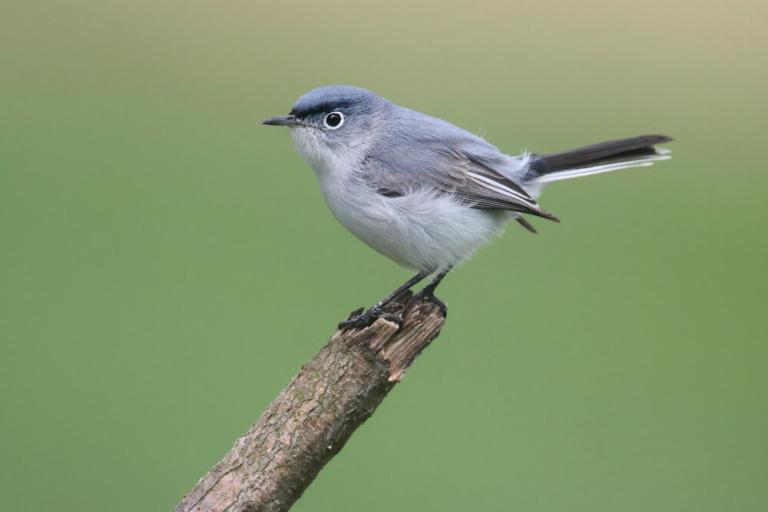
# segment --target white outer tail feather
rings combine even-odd
[[[659,161],[667,160],[671,158],[671,149],[656,147],[656,154],[633,158],[628,160],[593,166],[565,170],[551,173],[538,177],[534,180],[536,184],[546,184],[558,181],[597,174],[632,168],[643,167],[648,167]]]

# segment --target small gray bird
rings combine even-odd
[[[288,115],[265,119],[262,124],[289,127],[297,150],[314,170],[328,205],[339,222],[370,247],[405,267],[419,271],[416,275],[372,307],[342,323],[340,327],[362,327],[385,315],[384,306],[404,291],[433,274],[435,278],[419,293],[423,299],[434,301],[446,313],[445,305],[434,297],[435,288],[454,266],[469,259],[477,249],[502,233],[507,222],[513,219],[530,232],[537,232],[524,215],[531,215],[558,222],[558,218],[540,207],[537,200],[545,185],[556,181],[634,167],[642,167],[670,158],[668,150],[654,147],[673,140],[665,135],[647,135],[612,141],[551,154],[524,153],[518,156],[508,156],[482,138],[440,119],[399,106],[368,90],[350,86],[332,85],[315,89],[299,98]]]

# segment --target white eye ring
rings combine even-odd
[[[333,130],[340,128],[345,122],[344,116],[341,112],[335,111],[326,115],[324,119],[324,124],[326,128]]]

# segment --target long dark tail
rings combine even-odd
[[[674,139],[665,135],[645,135],[618,140],[610,141],[561,152],[539,155],[532,155],[529,171],[529,179],[537,184],[544,184],[556,181],[628,168],[652,165],[656,161],[670,159],[669,150],[655,147],[655,145],[669,142]]]

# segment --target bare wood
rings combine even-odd
[[[344,445],[355,429],[369,417],[417,356],[440,332],[445,319],[436,305],[413,298],[408,292],[387,309],[402,315],[402,327],[391,321],[379,319],[368,328],[338,331],[313,359],[303,366],[298,374],[263,413],[259,419],[222,459],[206,474],[177,506],[175,512],[275,512],[288,510],[312,481],[320,470]]]

